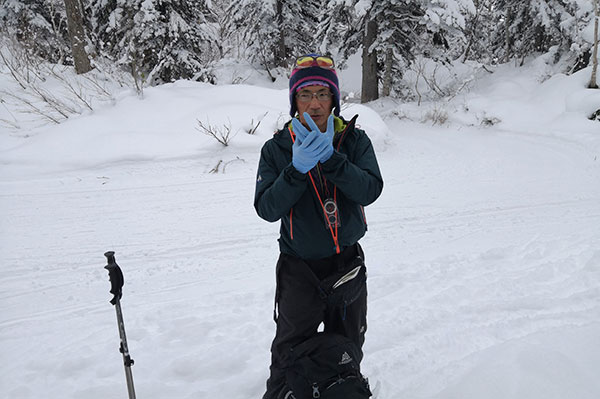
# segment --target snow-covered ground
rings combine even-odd
[[[147,89],[143,101],[130,92],[119,95],[116,102],[61,124],[18,133],[4,128],[0,133],[0,289],[0,398],[123,398],[127,396],[116,323],[103,252],[113,249],[125,276],[123,308],[138,398],[261,398],[268,370],[270,345],[274,332],[272,313],[278,225],[261,221],[252,208],[255,172],[261,145],[287,117],[287,91],[280,86],[221,85],[180,82]],[[359,123],[374,141],[386,187],[380,199],[366,210],[370,230],[363,240],[369,271],[369,324],[363,366],[373,385],[379,385],[379,399],[478,399],[596,399],[600,397],[600,196],[600,124],[585,117],[600,106],[600,93],[584,89],[590,70],[568,77],[560,74],[540,83],[541,66],[534,63],[520,69],[503,65],[492,74],[483,73],[449,103],[401,104],[386,99],[366,106],[346,105],[342,115],[360,114]],[[229,125],[235,134],[227,148],[197,130],[198,121],[218,127]],[[446,125],[432,125],[432,111],[448,116]],[[254,136],[245,132],[264,116]],[[349,86],[355,77],[342,75]]]

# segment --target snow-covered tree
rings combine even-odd
[[[383,96],[390,96],[393,87],[398,88],[406,69],[415,57],[415,49],[419,47],[423,50],[425,44],[426,24],[424,18],[426,14],[422,4],[419,0],[412,0],[403,2],[384,1],[375,3],[370,11],[372,19],[376,21],[379,32],[372,46],[378,55],[379,75],[383,83]]]
[[[250,59],[260,62],[263,66],[269,69],[275,66],[287,67],[294,56],[315,50],[315,34],[317,29],[320,0],[307,0],[302,2],[295,0],[244,0],[242,1],[233,1],[228,12],[235,17],[232,28],[240,30],[243,34],[248,47],[247,52]]]
[[[114,59],[118,64],[123,65],[142,75],[144,79],[153,84],[172,81],[180,78],[199,80],[211,80],[211,75],[206,66],[215,58],[213,42],[206,25],[207,6],[205,0],[92,0],[88,8],[94,32],[94,41],[99,52]]]
[[[570,11],[569,15],[564,16],[560,24],[563,33],[567,39],[563,48],[563,52],[567,53],[572,65],[572,71],[577,71],[586,67],[593,61],[592,54],[597,35],[594,33],[595,23],[597,20],[597,12],[594,11],[594,0],[570,0]]]
[[[359,22],[359,17],[354,7],[344,0],[327,0],[320,11],[319,23],[317,28],[315,44],[321,53],[329,53],[338,54],[342,57],[338,60],[338,65],[343,66],[348,57],[355,53],[360,47],[362,42],[361,27],[358,26]]]
[[[561,52],[569,51],[573,38],[569,31],[579,22],[576,16],[579,0],[533,0],[526,2],[518,0],[495,0],[493,7],[501,23],[492,38],[491,43],[492,51],[498,56],[501,61],[507,61],[512,58],[523,59],[530,54],[547,52],[552,46],[558,46]]]
[[[32,55],[38,56],[48,61],[56,63],[71,63],[65,8],[63,0],[7,0],[0,3],[0,20],[6,34],[17,39]]]
[[[338,63],[342,68],[348,58],[362,49],[362,78],[361,101],[366,103],[379,97],[379,69],[377,55],[377,49],[373,46],[379,33],[377,22],[372,16],[373,2],[369,0],[327,0],[321,10],[316,41],[321,52],[330,52],[338,55]]]
[[[242,57],[244,48],[243,37],[238,31],[232,27],[234,21],[234,17],[228,10],[231,0],[211,0],[208,9],[209,15],[206,16],[208,21],[207,28],[213,40],[217,53],[218,58],[221,59],[228,57]]]
[[[233,1],[228,9],[227,13],[233,17],[231,28],[239,31],[242,35],[246,48],[246,52],[247,56],[250,60],[259,62],[269,72],[276,64],[276,50],[280,35],[280,31],[276,24],[274,4],[270,1],[265,2],[258,0],[246,0],[238,2]]]
[[[494,0],[473,0],[474,12],[470,13],[465,20],[465,25],[462,30],[466,41],[466,45],[462,57],[463,61],[470,59],[480,60],[488,64],[493,63],[494,57],[490,48],[490,40],[492,33],[496,31],[498,23],[493,5]]]
[[[370,1],[366,0],[329,0],[325,13],[344,10],[353,17],[348,19],[352,25],[344,30],[346,39],[341,44],[339,50],[342,55],[347,56],[356,52],[362,45],[363,55],[363,68],[374,69],[372,58],[376,58],[376,70],[363,71],[363,77],[367,76],[383,81],[383,94],[388,95],[400,89],[403,73],[418,54],[443,61],[448,60],[461,54],[466,44],[464,32],[466,16],[475,13],[475,7],[472,0],[407,0],[403,1],[391,0]],[[325,32],[328,42],[333,42],[336,38],[336,30],[330,27],[346,22],[330,18],[322,20],[320,31]],[[373,36],[371,41],[367,36],[367,27],[377,30]],[[372,91],[364,100],[377,98]],[[367,83],[372,88],[374,82]]]

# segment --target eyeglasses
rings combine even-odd
[[[326,102],[330,100],[333,94],[328,91],[321,91],[314,93],[307,91],[303,91],[296,94],[296,98],[299,102],[306,103],[310,102],[316,97],[319,102]]]
[[[313,66],[317,66],[324,69],[334,69],[334,62],[332,58],[327,56],[316,56],[304,55],[306,56],[301,56],[297,58],[295,63],[297,68],[308,68]]]

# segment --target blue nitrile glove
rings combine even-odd
[[[318,136],[320,132],[310,132],[303,142],[297,138],[294,143],[292,149],[293,154],[292,161],[293,166],[300,172],[304,174],[311,170],[318,162],[322,149],[319,145]]]
[[[302,124],[298,118],[293,118],[291,124],[292,122],[293,131],[296,136],[296,140],[299,140],[301,144],[307,136],[308,136],[309,132]]]
[[[320,146],[324,149],[319,155],[319,161],[322,163],[328,160],[332,155],[334,150],[333,146],[334,126],[334,119],[333,115],[329,115],[327,122],[327,128],[325,132],[321,132],[316,124],[312,119],[308,113],[304,113],[304,117],[311,131],[316,131],[322,134],[319,136]]]
[[[322,158],[323,162],[329,159],[333,152],[332,140],[333,138],[333,117],[331,114],[328,120],[328,127],[325,133],[321,133],[318,127],[308,113],[304,113],[304,117],[311,130],[306,129],[297,118],[292,119],[292,125],[296,138],[292,149],[293,153],[292,163],[295,168],[302,173],[306,173],[316,165]]]
[[[314,167],[319,161],[327,150],[327,147],[332,145],[323,140],[324,135],[318,131],[310,131],[308,135],[301,143],[300,140],[296,140],[293,147],[293,157],[292,161],[294,166],[303,173],[305,173]]]

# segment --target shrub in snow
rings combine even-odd
[[[8,76],[11,87],[7,87],[0,90],[6,108],[9,109],[14,118],[12,122],[2,121],[14,128],[20,128],[23,121],[60,123],[75,115],[92,110],[100,103],[114,101],[112,86],[119,85],[109,77],[97,69],[82,75],[76,75],[72,67],[48,63],[40,58],[30,54],[17,40],[0,40],[0,67],[2,73]]]
[[[200,120],[197,120],[198,125],[195,129],[208,136],[211,137],[224,146],[228,146],[231,140],[237,133],[237,132],[232,133],[232,127],[230,122],[221,126],[211,125],[209,122],[205,123]]]
[[[249,127],[247,128],[246,132],[251,135],[254,135],[264,118],[267,116],[268,112],[268,110],[267,112],[259,118],[258,118],[256,123],[255,123],[253,118],[252,120]]]
[[[425,113],[422,119],[422,123],[430,122],[434,125],[444,125],[448,120],[449,115],[447,110],[443,106],[436,104]]]
[[[501,121],[499,118],[491,116],[484,115],[481,119],[481,125],[484,126],[493,126],[501,122]]]

